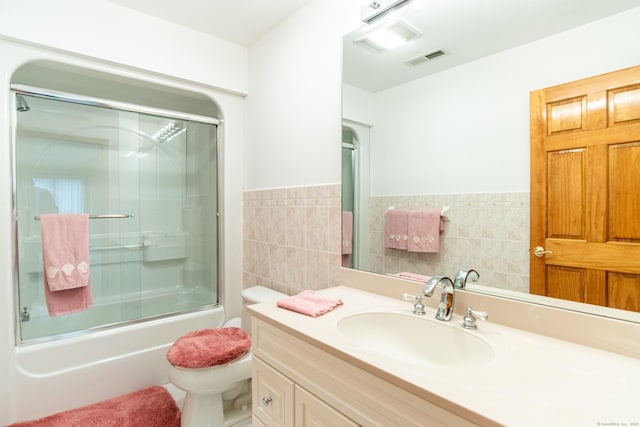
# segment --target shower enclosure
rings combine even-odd
[[[217,119],[79,96],[20,85],[12,85],[16,106],[13,143],[14,163],[14,204],[16,221],[17,275],[18,344],[38,342],[153,318],[212,307],[218,304],[218,212]],[[40,215],[47,213],[88,213],[92,307],[82,312],[52,317],[48,313],[44,291]]]
[[[356,163],[357,159],[356,152],[356,147],[357,141],[352,129],[343,125],[342,130],[342,207],[343,211],[347,211],[352,213],[352,218],[356,217],[358,213],[355,208],[356,208],[355,182],[356,178]],[[346,261],[343,261],[343,267],[354,268],[354,258],[351,254]],[[353,251],[357,253],[357,230],[356,228],[352,241]]]

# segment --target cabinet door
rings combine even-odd
[[[358,427],[358,425],[307,391],[298,386],[295,386],[295,427]]]
[[[294,427],[294,386],[293,382],[254,356],[253,359],[253,379],[252,386],[253,414],[267,427]]]
[[[256,417],[258,416],[253,415],[252,420],[252,427],[268,427],[263,423],[261,422],[259,418]]]

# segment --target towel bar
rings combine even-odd
[[[91,215],[90,214],[89,219],[121,219],[132,218],[135,216],[132,214],[105,214],[103,215]],[[39,215],[34,217],[34,220],[40,220],[40,216]]]
[[[448,221],[449,219],[447,215],[447,213],[450,209],[450,206],[443,206],[441,209],[441,215],[444,221]],[[395,206],[391,205],[387,208],[387,212],[389,210],[395,209]]]

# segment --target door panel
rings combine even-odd
[[[636,170],[640,162],[640,143],[630,143],[626,144],[614,144],[609,147],[609,193],[610,197],[609,204],[609,240],[614,241],[640,242],[640,221],[631,221],[630,218],[640,218],[640,199],[632,195],[640,195],[640,173]]]
[[[561,238],[585,239],[585,205],[586,184],[585,180],[586,154],[585,149],[575,149],[550,152],[547,159],[548,170],[547,175],[547,183],[549,187],[548,212],[547,216],[548,220],[549,237]]]
[[[626,69],[532,92],[531,97],[531,245],[542,246],[548,253],[538,258],[531,250],[531,293],[630,310],[640,311],[640,151],[640,66]]]
[[[637,290],[640,286],[640,276],[636,275],[632,275],[615,273],[611,273],[609,279],[609,290],[608,299],[611,307],[628,309],[635,311],[640,311],[640,299]]]

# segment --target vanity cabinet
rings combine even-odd
[[[264,427],[351,427],[359,426],[400,427],[438,427],[442,426],[463,427],[481,425],[497,425],[491,422],[477,424],[464,417],[464,408],[457,414],[448,411],[438,404],[439,396],[431,395],[426,399],[424,390],[400,381],[382,371],[336,349],[261,316],[254,316],[252,321],[253,357],[253,415],[254,425]],[[444,405],[451,402],[442,401]]]
[[[269,427],[357,427],[359,426],[303,388],[299,386],[273,368],[261,361],[257,356],[253,358],[253,398],[254,406],[253,413],[254,417],[253,421],[254,425]]]

